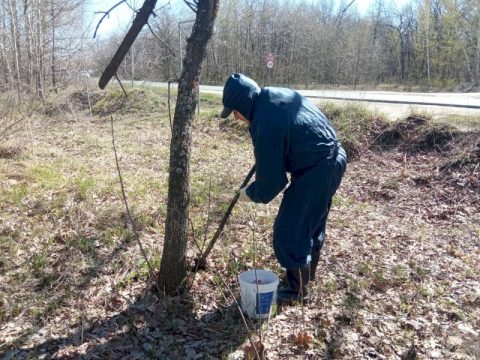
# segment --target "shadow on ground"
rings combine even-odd
[[[181,296],[171,297],[157,297],[152,289],[144,289],[132,304],[126,306],[124,298],[116,304],[113,296],[98,305],[114,315],[97,320],[81,319],[72,324],[68,312],[77,312],[78,297],[84,297],[83,302],[88,302],[87,290],[97,278],[113,273],[112,263],[123,253],[132,251],[132,247],[136,247],[137,243],[124,239],[108,252],[98,252],[94,249],[86,252],[76,248],[56,252],[55,271],[33,277],[29,282],[31,286],[31,296],[45,303],[45,308],[40,315],[49,327],[54,326],[58,329],[65,329],[65,335],[54,338],[49,334],[48,327],[38,323],[29,325],[13,343],[0,345],[0,359],[118,359],[195,359],[207,354],[212,358],[225,358],[224,354],[230,353],[243,343],[247,335],[245,327],[233,299],[223,300],[221,294],[203,294],[203,290],[188,289]],[[109,219],[106,224],[101,224],[105,230],[125,225],[121,215]],[[61,320],[51,323],[52,310],[56,313],[67,313]],[[88,265],[79,271],[77,256],[83,255]],[[4,269],[4,273],[17,270],[26,264]],[[76,239],[69,239],[68,243],[75,244],[80,243]],[[143,281],[133,285],[140,291]],[[77,235],[78,238],[87,239],[87,235]],[[62,289],[58,289],[58,284],[62,284]],[[98,313],[105,313],[102,308]]]
[[[71,335],[62,338],[46,340],[32,348],[22,348],[12,349],[0,354],[1,359],[26,359],[31,358],[54,359],[191,359],[203,358],[207,355],[214,359],[226,358],[227,354],[235,350],[245,340],[247,333],[234,303],[205,312],[201,317],[197,317],[194,307],[194,301],[190,294],[158,300],[151,291],[146,291],[137,301],[116,315],[94,323],[88,328],[78,326]]]

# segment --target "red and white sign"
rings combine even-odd
[[[274,56],[275,58],[274,54],[270,53],[268,53],[266,57],[266,63],[268,68],[272,68],[274,64]]]

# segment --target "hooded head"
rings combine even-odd
[[[224,108],[220,116],[221,118],[225,118],[229,116],[233,110],[237,110],[248,120],[250,120],[253,105],[255,98],[260,92],[260,88],[256,82],[243,74],[234,73],[229,77],[224,87],[223,94],[223,102]]]

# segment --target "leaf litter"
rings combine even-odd
[[[190,274],[188,291],[176,297],[159,297],[147,284],[148,271],[127,227],[119,196],[107,122],[100,117],[88,117],[79,122],[65,121],[60,117],[33,119],[28,129],[9,140],[12,148],[22,147],[27,156],[0,158],[1,201],[0,234],[0,358],[81,358],[176,359],[247,358],[252,354],[245,327],[232,300],[212,272]],[[262,356],[266,359],[368,358],[375,359],[425,358],[472,359],[479,357],[480,299],[479,269],[480,203],[477,135],[436,128],[430,132],[427,121],[406,119],[406,125],[375,124],[362,142],[350,144],[357,157],[349,163],[344,183],[336,196],[330,220],[327,240],[320,265],[319,278],[312,286],[312,299],[302,312],[298,306],[286,307],[266,322],[249,322],[250,332],[261,333]],[[168,158],[168,119],[135,118],[126,111],[115,117],[122,170],[129,198],[142,229],[142,242],[157,266],[161,253]],[[192,156],[192,193],[196,198],[191,210],[192,221],[201,229],[207,219],[207,188],[212,184],[212,220],[220,219],[224,207],[253,162],[248,138],[242,128],[211,121],[207,115],[195,123]],[[236,207],[222,237],[208,260],[238,296],[237,274],[253,266],[250,221],[256,222],[257,266],[280,272],[271,249],[272,224],[280,199],[267,206],[240,204]],[[191,242],[187,256],[192,261],[198,255]],[[455,135],[441,136],[443,130]]]

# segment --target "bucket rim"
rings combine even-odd
[[[264,285],[277,284],[279,283],[279,279],[278,275],[273,272],[269,270],[261,269],[253,269],[242,272],[238,275],[238,279],[239,283],[242,283],[248,285],[252,285],[249,281],[244,278],[246,277],[250,277],[255,276],[255,270],[257,274],[257,277],[262,276],[262,277],[266,275],[268,282],[269,283],[263,284],[257,284],[260,285]]]

